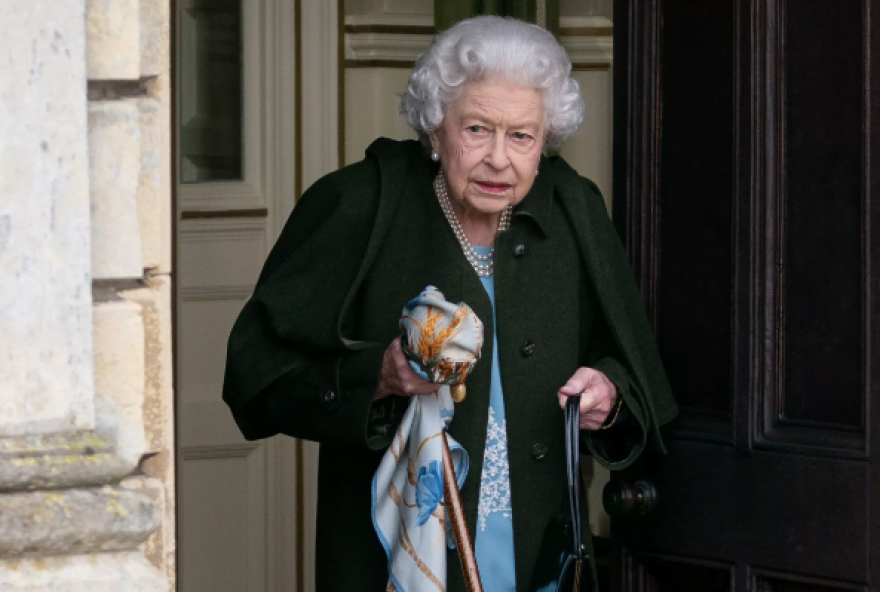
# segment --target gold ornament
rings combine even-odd
[[[451,387],[451,396],[452,400],[456,403],[461,403],[465,399],[466,395],[466,386],[462,383]]]

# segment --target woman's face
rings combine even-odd
[[[515,205],[523,199],[533,184],[543,146],[545,123],[542,96],[537,90],[496,78],[467,85],[460,96],[449,107],[441,126],[429,135],[433,150],[439,153],[451,197],[466,208],[490,215],[501,211],[508,205]]]

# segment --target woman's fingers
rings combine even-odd
[[[580,414],[580,425],[581,429],[598,429],[601,425],[610,410],[609,398],[607,393],[600,393],[598,388],[590,388],[581,395]]]
[[[442,385],[430,382],[423,379],[419,376],[408,366],[401,371],[401,389],[405,395],[415,395],[437,391]]]
[[[382,371],[375,398],[381,398],[390,394],[405,396],[409,396],[438,391],[441,385],[424,380],[412,370],[402,351],[400,344],[400,338],[396,338],[388,347],[383,358]]]
[[[602,374],[592,368],[580,367],[559,391],[560,394],[566,396],[576,395],[585,391],[591,383],[596,374]]]
[[[416,395],[430,392],[434,392],[439,389],[441,385],[425,380],[413,371],[409,363],[403,353],[400,344],[400,337],[393,342],[393,353],[397,374],[401,388],[402,394],[409,395]]]
[[[603,373],[591,368],[581,367],[575,373],[558,392],[560,406],[564,407],[567,397],[580,394],[580,425],[581,429],[595,430],[600,428],[607,418],[617,399],[616,389]]]

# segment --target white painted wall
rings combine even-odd
[[[345,164],[352,163],[363,159],[365,150],[373,140],[382,136],[394,139],[411,139],[416,137],[415,133],[406,123],[405,119],[398,111],[399,96],[405,91],[411,70],[406,68],[347,68],[345,74]]]
[[[589,178],[597,184],[602,192],[610,212],[612,193],[612,76],[611,69],[592,71],[576,71],[573,76],[579,83],[585,103],[585,120],[574,136],[568,139],[560,152],[561,156],[567,160],[572,167],[582,175]]]

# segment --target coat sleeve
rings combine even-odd
[[[584,235],[591,278],[600,300],[604,327],[597,330],[591,346],[592,367],[602,372],[617,386],[625,406],[626,416],[617,427],[593,432],[584,432],[585,443],[598,461],[610,470],[621,470],[633,462],[651,442],[661,451],[665,452],[659,428],[677,415],[677,407],[662,366],[656,344],[624,250],[609,220],[603,199],[595,184],[579,176],[588,230]]]
[[[266,261],[253,294],[235,322],[228,341],[223,396],[245,438],[252,440],[283,433],[291,436],[338,445],[376,448],[381,446],[394,413],[393,402],[374,405],[372,400],[378,380],[385,347],[381,344],[358,344],[355,350],[340,339],[338,325],[346,297],[357,274],[376,214],[378,195],[378,172],[375,163],[367,160],[331,174],[316,182],[301,198]]]
[[[598,315],[593,325],[584,364],[601,372],[614,384],[618,391],[622,406],[618,415],[612,426],[599,430],[582,432],[582,438],[593,457],[604,467],[614,470],[622,469],[633,462],[647,443],[647,419],[639,399],[636,382],[622,360],[623,358],[603,315]]]

